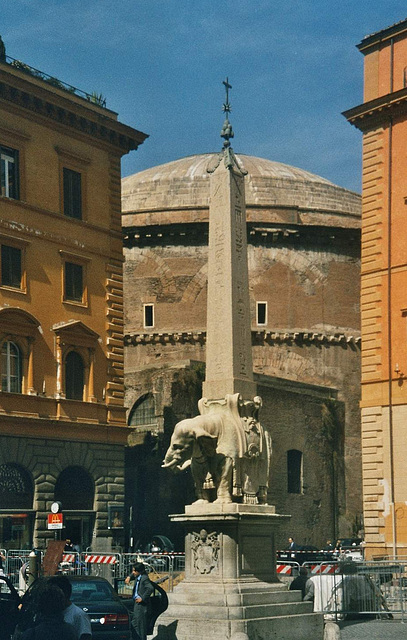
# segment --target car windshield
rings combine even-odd
[[[113,591],[107,583],[96,581],[87,581],[86,582],[78,581],[72,581],[72,601],[76,604],[81,604],[86,602],[114,600],[115,599]]]

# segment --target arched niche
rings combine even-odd
[[[157,420],[155,410],[155,403],[153,394],[147,393],[139,398],[134,404],[129,414],[128,421],[129,426],[136,427],[152,427],[157,426]]]
[[[94,483],[88,472],[82,466],[70,466],[63,470],[58,477],[55,487],[55,500],[61,502],[63,510],[78,511],[89,511],[93,509],[94,499]]]
[[[5,463],[0,465],[0,509],[3,510],[11,509],[16,510],[31,510],[33,506],[33,502],[34,488],[32,478],[28,471],[18,464],[10,463]]]

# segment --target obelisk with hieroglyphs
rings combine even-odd
[[[256,393],[256,386],[253,380],[253,369],[251,349],[251,328],[248,271],[244,173],[240,167],[230,145],[233,132],[229,119],[230,108],[229,99],[230,84],[225,80],[226,100],[223,107],[226,117],[221,134],[224,139],[223,149],[220,153],[215,167],[209,168],[210,174],[209,242],[206,364],[206,376],[203,388],[203,396],[209,399],[223,398],[227,394],[239,393],[244,398],[252,398]]]

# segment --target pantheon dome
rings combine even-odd
[[[359,227],[361,210],[360,196],[308,171],[270,160],[241,154],[237,154],[238,163],[247,174],[245,184],[248,221],[273,220],[272,211],[280,207],[279,220],[286,213],[286,221],[302,224],[321,224],[328,226]],[[165,212],[172,211],[172,221],[177,222],[183,219],[187,211],[196,210],[197,214],[192,221],[207,220],[209,200],[209,174],[207,170],[217,161],[218,153],[190,156],[137,173],[122,180],[122,208],[125,226],[131,226],[131,214],[149,213],[158,214],[147,218],[145,224],[166,224]],[[298,212],[298,218],[293,218],[293,211]]]
[[[360,349],[359,291],[361,196],[307,171],[270,160],[237,154],[238,163],[247,174],[245,180],[252,349],[254,373],[263,402],[261,421],[270,430],[274,450],[269,500],[279,513],[291,513],[295,536],[302,544],[325,545],[326,539],[351,536],[361,516],[360,426],[359,413]],[[125,356],[126,399],[134,460],[135,484],[155,487],[151,500],[157,506],[153,515],[146,509],[142,516],[143,524],[154,533],[168,529],[167,513],[180,513],[189,483],[161,475],[159,465],[176,421],[196,414],[205,361],[209,199],[211,174],[206,171],[217,163],[218,153],[191,156],[142,171],[122,180],[122,218],[124,238]],[[151,456],[136,453],[151,438],[155,441]]]

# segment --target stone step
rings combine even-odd
[[[285,616],[293,616],[302,615],[312,612],[312,603],[308,602],[294,602],[270,604],[258,604],[247,606],[226,606],[220,605],[202,606],[202,604],[193,605],[185,603],[175,604],[171,601],[170,612],[172,618],[187,619],[194,618],[198,620],[220,620],[225,617],[230,620],[236,620],[260,618],[271,618]]]
[[[195,640],[202,637],[211,640],[229,640],[237,632],[247,633],[250,638],[261,638],[265,640],[277,639],[282,640],[323,640],[323,615],[314,613],[306,613],[300,616],[279,616],[272,618],[264,618],[244,620],[228,620],[224,619],[216,620],[179,619],[163,615],[159,617],[153,638],[153,640],[174,640],[175,636],[179,640]]]
[[[247,606],[259,604],[267,604],[290,603],[301,602],[301,592],[284,590],[278,591],[267,591],[238,593],[230,593],[220,592],[214,587],[211,589],[177,589],[169,595],[170,605],[185,604],[204,606],[216,606],[222,604],[226,606]]]

